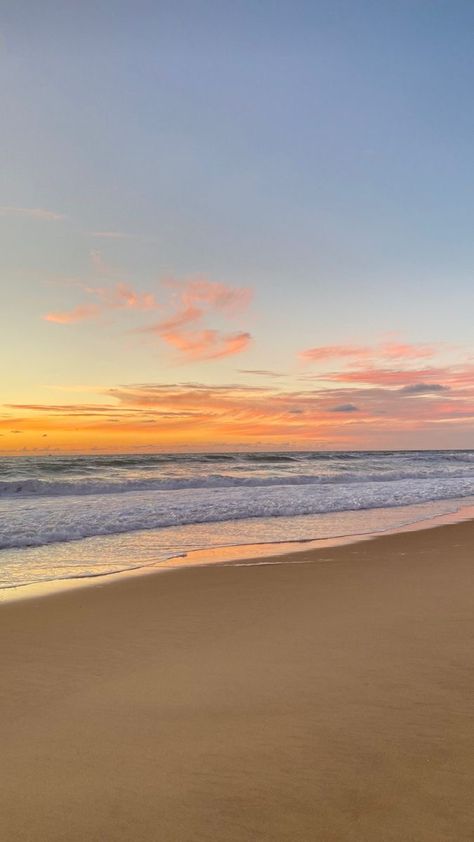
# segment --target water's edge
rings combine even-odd
[[[395,528],[391,527],[383,530],[318,539],[303,539],[288,541],[280,541],[257,544],[244,544],[195,550],[178,554],[164,561],[155,561],[114,572],[79,575],[71,578],[37,582],[0,588],[0,605],[27,599],[43,598],[64,592],[86,587],[99,587],[136,577],[165,573],[197,567],[224,566],[249,566],[291,563],[299,563],[295,560],[286,563],[282,556],[295,555],[312,550],[323,549],[375,540],[390,535],[407,532],[428,530],[465,521],[474,520],[474,505],[463,505],[461,500],[459,507],[456,511],[424,518]]]

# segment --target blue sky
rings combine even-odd
[[[26,2],[19,0],[2,11],[1,42],[3,121],[1,140],[3,164],[0,182],[0,278],[5,290],[3,337],[16,362],[5,371],[8,396],[37,392],[41,384],[156,381],[168,376],[226,383],[238,367],[291,369],[299,352],[311,346],[377,343],[390,333],[414,343],[456,343],[472,353],[474,172],[473,167],[474,108],[472,96],[474,4],[457,0],[281,3],[273,2]],[[239,329],[251,332],[254,341],[241,358],[176,362],[157,350],[135,346],[124,336],[120,348],[115,326],[86,324],[60,334],[42,319],[44,313],[78,305],[77,280],[90,275],[91,253],[99,251],[105,264],[140,291],[156,288],[164,277],[183,279],[199,275],[235,287],[251,287],[254,302]],[[44,208],[62,219],[42,219],[14,210]],[[101,232],[121,234],[115,237],[96,237]]]

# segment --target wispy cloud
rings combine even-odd
[[[263,438],[268,441],[289,438],[295,442],[351,442],[356,446],[374,446],[373,437],[375,433],[388,444],[391,436],[395,442],[397,437],[424,431],[428,437],[422,444],[428,447],[430,431],[443,425],[448,435],[451,424],[470,423],[474,420],[474,366],[465,367],[463,383],[458,387],[455,383],[460,372],[447,366],[444,372],[444,382],[451,382],[451,389],[411,392],[410,401],[400,387],[350,387],[331,386],[297,390],[232,384],[215,387],[205,384],[149,384],[119,387],[110,392],[121,407],[142,408],[143,412],[170,410],[199,412],[201,423],[209,436],[219,439]]]
[[[216,314],[230,318],[244,311],[248,306],[252,296],[251,290],[245,287],[232,287],[225,284],[199,277],[180,282],[175,280],[167,281],[165,285],[170,296],[166,308],[172,311],[167,317],[154,324],[140,328],[138,332],[156,335],[167,344],[177,350],[182,358],[189,360],[208,360],[222,358],[240,353],[246,349],[251,341],[251,335],[247,330],[229,333],[214,329],[203,327],[203,322],[206,316]]]
[[[175,306],[178,313],[193,308],[200,308],[201,316],[205,309],[214,309],[228,315],[234,315],[245,311],[250,304],[253,294],[249,287],[234,287],[221,282],[212,281],[202,276],[196,276],[184,280],[174,279],[166,279],[165,284],[169,291],[171,298],[170,304]]]
[[[89,305],[80,305],[67,311],[53,311],[48,313],[43,316],[44,320],[60,324],[71,324],[94,318],[101,312],[97,305],[91,304]]]
[[[306,349],[300,352],[299,356],[306,361],[318,362],[333,359],[343,359],[347,358],[360,360],[369,357],[371,353],[371,347],[352,345],[327,345],[325,346],[318,346]]]
[[[74,283],[75,288],[79,286],[87,297],[87,301],[68,310],[53,310],[42,316],[47,321],[65,325],[90,320],[100,319],[114,311],[159,311],[164,315],[159,321],[136,328],[132,332],[155,337],[176,351],[182,360],[212,360],[239,354],[247,348],[251,340],[250,332],[244,330],[230,331],[207,326],[206,319],[217,317],[226,320],[233,319],[248,308],[252,295],[248,287],[235,287],[200,276],[196,276],[184,280],[168,279],[161,283],[159,302],[154,292],[139,292],[131,284],[120,281],[107,285],[97,286],[93,283]],[[94,251],[91,256],[93,269],[98,275],[109,275],[113,272],[103,260],[100,252]]]
[[[408,360],[429,359],[435,356],[439,350],[437,346],[428,344],[416,343],[386,342],[378,346],[378,356],[384,359],[391,360]]]
[[[330,345],[313,347],[300,352],[300,358],[307,362],[323,362],[333,359],[347,360],[360,363],[365,360],[375,359],[388,360],[412,360],[433,358],[437,350],[435,346],[417,343],[386,342],[370,346],[364,345]]]
[[[446,371],[444,367],[430,367],[409,369],[397,368],[388,368],[375,365],[367,367],[352,369],[346,369],[324,373],[323,380],[344,383],[361,384],[385,387],[408,386],[422,382],[426,385],[431,381],[435,383],[442,379]]]
[[[271,370],[263,369],[238,369],[237,371],[242,374],[247,374],[271,378],[277,378],[286,377],[285,373]]]
[[[211,329],[204,330],[168,331],[160,334],[162,339],[170,345],[174,347],[185,357],[192,360],[208,360],[222,358],[240,353],[246,349],[251,341],[251,334],[247,332],[242,332],[227,334]]]
[[[128,310],[149,311],[158,307],[154,294],[146,292],[139,292],[127,284],[120,282],[108,287],[90,287],[81,285],[87,295],[95,300],[92,302],[77,306],[69,310],[61,311],[50,311],[43,316],[44,320],[61,324],[70,324],[99,318],[109,312],[116,310]]]
[[[84,281],[73,280],[69,282],[68,286],[81,290],[88,300],[68,310],[51,311],[41,317],[47,321],[63,324],[70,324],[82,321],[99,319],[114,311],[121,310],[150,311],[158,308],[158,304],[154,293],[139,291],[131,284],[117,278],[117,270],[105,261],[100,251],[94,249],[90,254],[91,275],[90,280]],[[99,286],[96,282],[99,276],[102,282]],[[108,283],[103,282],[103,278],[107,279]]]
[[[86,291],[92,295],[98,298],[103,311],[121,309],[149,311],[159,308],[155,295],[149,292],[140,292],[136,290],[130,285],[123,282],[119,282],[114,285],[107,287],[85,287]]]
[[[0,216],[5,216],[20,217],[40,220],[45,221],[57,221],[65,219],[65,215],[48,209],[40,208],[29,208],[9,206],[0,206]]]
[[[142,444],[178,444],[210,446],[240,442],[252,447],[263,443],[270,446],[290,442],[296,447],[324,446],[366,448],[404,446],[459,446],[459,435],[463,436],[464,447],[471,443],[474,418],[474,363],[462,366],[450,365],[436,369],[437,377],[412,379],[412,373],[399,371],[389,384],[328,382],[315,388],[282,389],[280,383],[267,385],[187,383],[152,383],[125,385],[97,392],[97,403],[47,404],[17,404],[7,407],[7,415],[0,418],[0,426],[7,440],[11,429],[23,431],[32,439],[48,432],[50,442],[57,435],[96,443],[103,440],[107,447],[133,445],[139,435]],[[205,349],[205,353],[226,352],[225,344],[216,348],[212,341]]]

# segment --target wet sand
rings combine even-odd
[[[278,558],[279,564],[258,566],[214,566],[147,575],[0,606],[0,649],[2,672],[0,703],[0,838],[10,842],[149,842],[281,840],[383,842],[473,842],[474,822],[474,522],[388,536],[343,547],[302,552]]]

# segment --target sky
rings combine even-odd
[[[474,5],[470,0],[354,0],[174,2],[115,0],[19,0],[2,8],[0,27],[2,123],[0,135],[0,453],[224,449],[390,449],[474,447],[474,101],[472,97]]]

